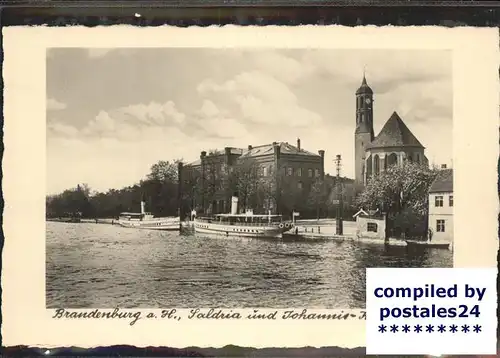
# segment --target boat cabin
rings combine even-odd
[[[122,212],[124,213],[120,213],[119,218],[121,220],[137,221],[141,221],[148,218],[152,218],[153,216],[152,214],[147,212],[143,213],[136,213]]]
[[[201,222],[230,225],[258,226],[262,226],[271,224],[282,223],[282,215],[265,215],[231,214],[217,214],[212,217],[198,218],[196,219]]]

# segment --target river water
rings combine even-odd
[[[47,308],[161,308],[170,307],[183,308],[202,307],[235,308],[259,307],[274,308],[306,307],[311,308],[365,308],[365,267],[452,267],[452,252],[440,249],[413,252],[405,247],[387,247],[383,245],[345,241],[306,242],[302,241],[286,242],[275,240],[183,236],[176,232],[137,230],[102,224],[79,224],[47,222],[46,277]]]

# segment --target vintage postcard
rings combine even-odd
[[[430,268],[495,266],[498,247],[497,219],[498,213],[497,173],[499,120],[498,37],[497,29],[420,27],[301,27],[141,28],[121,26],[102,28],[4,28],[5,136],[4,173],[3,332],[4,345],[91,347],[118,344],[179,347],[219,347],[230,344],[248,347],[365,346],[366,267]]]

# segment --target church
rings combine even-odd
[[[392,114],[383,127],[378,135],[374,137],[373,120],[373,91],[368,85],[364,74],[361,85],[356,92],[356,112],[355,147],[355,182],[363,186],[371,176],[382,172],[392,165],[401,165],[406,161],[420,163],[428,166],[428,160],[425,155],[425,148],[414,135],[396,112]]]

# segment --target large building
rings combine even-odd
[[[429,193],[429,218],[428,222],[429,228],[429,234],[433,236],[431,240],[453,242],[453,208],[454,204],[453,189],[453,169],[442,169],[437,176],[430,188]]]
[[[302,148],[300,138],[295,146],[285,142],[275,142],[268,144],[256,146],[249,145],[246,149],[230,147],[226,147],[223,151],[214,151],[210,153],[202,151],[199,159],[185,166],[185,178],[199,177],[198,184],[201,188],[202,194],[192,206],[203,212],[208,211],[215,213],[227,212],[230,206],[231,192],[218,183],[214,184],[223,174],[238,166],[251,161],[257,168],[257,177],[273,179],[285,178],[288,188],[294,187],[294,192],[308,193],[313,183],[318,179],[324,179],[324,150],[319,150],[317,155]],[[279,213],[281,201],[277,192],[273,194],[274,201],[268,200],[261,208],[251,208],[256,211],[271,210]],[[286,189],[282,188],[281,192],[286,196]],[[212,185],[214,190],[205,190]],[[274,190],[279,191],[275,186]]]
[[[362,84],[356,92],[356,125],[354,143],[355,141],[355,183],[364,185],[372,175],[382,172],[390,166],[395,164],[402,165],[406,160],[423,164],[428,166],[428,160],[425,155],[425,148],[413,134],[396,112],[394,112],[385,124],[379,134],[375,137],[373,126],[374,122],[373,113],[373,90],[368,86],[365,75],[363,77]]]

